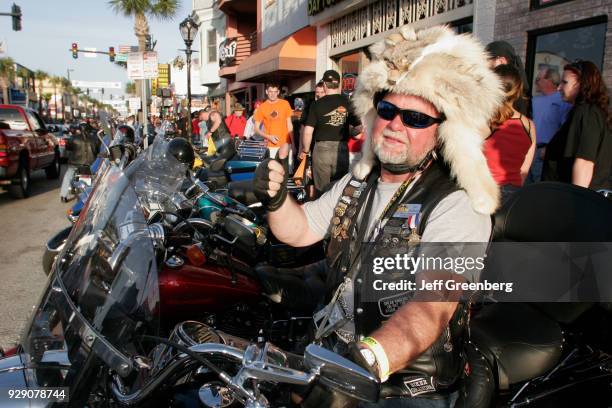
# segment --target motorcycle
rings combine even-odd
[[[269,156],[266,141],[228,139],[220,141],[216,155],[210,157],[202,156],[203,166],[198,172],[196,177],[205,182],[214,190],[226,187],[231,181],[253,180],[255,169],[259,163]]]
[[[287,401],[287,387],[294,385],[309,386],[319,381],[338,391],[371,402],[377,398],[378,382],[363,368],[315,345],[307,346],[303,356],[286,352],[269,342],[269,332],[263,327],[254,341],[222,332],[204,323],[180,322],[170,334],[161,320],[167,300],[159,284],[168,252],[185,240],[184,235],[168,229],[177,217],[170,209],[184,179],[185,167],[171,158],[145,154],[128,166],[110,166],[106,168],[53,266],[47,285],[25,329],[19,346],[0,359],[0,382],[5,388],[31,390],[43,387],[53,392],[40,398],[26,392],[27,403],[51,406],[54,402],[62,402],[75,407],[130,406],[218,406],[219,401],[235,401],[250,407],[278,406],[277,401]],[[13,401],[0,401],[0,405],[15,406]],[[218,284],[211,281],[209,296]],[[236,286],[230,282],[226,282],[228,288]]]
[[[321,245],[304,248],[294,248],[278,242],[267,230],[260,209],[252,209],[227,196],[209,190],[207,186],[195,178],[185,179],[185,169],[165,156],[164,139],[158,139],[151,150],[132,164],[140,170],[133,170],[140,202],[149,222],[161,222],[164,228],[163,243],[165,249],[159,279],[164,326],[168,328],[185,318],[203,320],[230,333],[249,338],[255,338],[261,328],[267,328],[278,343],[296,348],[304,345],[305,334],[319,289],[315,279],[321,264],[308,265],[323,258]],[[283,271],[276,271],[275,267],[300,268],[290,271],[296,280],[312,275],[312,296],[288,309],[269,300],[261,283],[264,278],[266,282],[283,279]],[[71,230],[67,229],[61,231],[48,242],[43,261],[44,270],[48,274]],[[153,173],[175,187],[168,192],[159,181],[149,183]],[[265,265],[255,267],[263,261]]]
[[[608,407],[612,398],[612,303],[544,303],[506,302],[502,301],[483,304],[473,310],[470,325],[470,340],[465,349],[468,359],[467,372],[466,406],[472,407],[509,406],[513,407],[534,406],[574,406],[583,405]],[[513,196],[500,212],[495,215],[493,243],[513,241],[540,242],[608,243],[612,241],[612,203],[606,195],[572,185],[548,182],[529,185]],[[502,259],[493,249],[488,252],[488,266],[509,262],[507,258]],[[496,267],[484,270],[482,278],[493,282],[500,281],[494,272]],[[610,302],[609,287],[600,287],[601,299]]]

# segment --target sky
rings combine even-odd
[[[73,42],[78,44],[79,49],[87,47],[107,52],[109,46],[114,46],[116,52],[119,45],[138,45],[133,29],[133,18],[127,18],[122,15],[116,15],[108,5],[108,0],[0,0],[0,12],[10,12],[13,2],[20,6],[22,11],[22,30],[17,32],[12,30],[11,17],[0,17],[0,38],[7,43],[7,53],[1,56],[9,56],[18,63],[32,70],[42,70],[54,75],[67,76],[67,69],[72,69],[69,76],[73,80],[100,81],[120,81],[123,88],[128,80],[126,70],[110,62],[107,55],[99,55],[95,58],[86,58],[79,52],[79,59],[73,59],[70,49]],[[174,20],[161,21],[149,17],[150,31],[157,43],[156,49],[159,62],[169,62],[178,55],[184,55],[179,49],[184,48],[178,25],[191,12],[192,0],[181,0],[181,5]],[[109,94],[123,94],[123,90],[117,91],[106,91],[105,100]],[[194,50],[197,45],[199,41],[194,41]],[[93,93],[93,97],[101,97]]]

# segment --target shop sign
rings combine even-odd
[[[345,95],[350,97],[355,90],[357,79],[357,75],[353,73],[345,73],[342,77],[342,93]]]
[[[127,69],[128,79],[148,79],[157,78],[158,74],[158,66],[157,53],[153,51],[146,52],[131,52],[128,54]]]
[[[330,7],[336,4],[341,2],[343,0],[308,0],[308,15],[311,16],[317,14],[321,12],[326,8]]]
[[[219,63],[220,67],[225,67],[234,65],[236,58],[237,42],[234,38],[229,40],[226,40],[221,43],[219,53]]]

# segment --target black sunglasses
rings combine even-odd
[[[411,128],[420,129],[428,128],[434,124],[439,124],[444,121],[444,117],[439,118],[435,118],[423,113],[417,111],[405,109],[400,109],[396,106],[388,101],[382,100],[377,103],[376,107],[378,116],[385,120],[391,121],[399,114],[401,114],[401,119],[404,125]]]

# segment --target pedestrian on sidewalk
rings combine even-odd
[[[267,100],[255,111],[255,133],[263,137],[268,143],[271,158],[275,158],[279,148],[285,144],[291,144],[293,136],[292,109],[287,101],[279,98],[280,89],[278,84],[272,83],[266,84],[266,90]],[[292,168],[292,154],[290,151],[289,156],[289,167]]]
[[[535,150],[536,129],[532,121],[514,108],[515,101],[520,98],[523,93],[521,76],[518,70],[510,65],[499,65],[493,70],[501,80],[505,94],[505,98],[502,104],[493,117],[491,124],[492,133],[484,142],[483,149],[491,174],[501,190],[502,203],[506,201],[511,195],[522,187],[531,166]]]
[[[256,140],[262,137],[255,133],[255,114],[257,110],[262,103],[262,100],[256,100],[253,106],[253,112],[247,121],[244,132],[244,137],[247,139],[254,138],[252,139]]]
[[[243,139],[247,120],[244,115],[244,107],[238,102],[234,105],[232,114],[225,118],[225,122],[233,138]]]
[[[194,145],[198,143],[199,135],[199,111],[196,111],[191,113],[191,141]]]
[[[612,188],[610,179],[612,168],[612,135],[609,128],[612,121],[609,111],[609,99],[608,92],[599,70],[592,62],[579,60],[573,63],[565,65],[559,90],[564,100],[573,105],[566,121],[551,140],[547,147],[543,171],[543,180],[572,183],[579,186],[595,190]]]
[[[523,93],[520,98],[516,100],[514,107],[517,111],[526,116],[530,115],[529,97],[530,89],[523,63],[512,45],[505,41],[495,41],[490,43],[486,47],[486,51],[489,55],[489,66],[492,69],[500,65],[510,65],[517,69],[521,77],[523,89]]]
[[[207,155],[210,156],[216,154],[222,157],[229,158],[229,153],[233,150],[228,148],[229,144],[233,143],[231,134],[223,118],[223,116],[218,110],[211,110],[208,114],[207,125],[208,131],[206,138],[208,141],[208,150]]]
[[[334,70],[329,70],[324,73],[322,80],[326,95],[312,104],[309,113],[303,133],[302,148],[299,157],[301,159],[310,153],[311,143],[314,137],[315,144],[312,155],[312,163],[314,183],[318,195],[322,194],[331,182],[338,180],[348,173],[349,167],[349,153],[348,149],[349,125],[360,126],[360,121],[354,113],[352,105],[347,96],[341,94],[339,73]]]
[[[210,106],[206,106],[205,108],[199,111],[198,116],[199,124],[198,122],[199,136],[199,147],[202,148],[208,146],[208,137],[207,139],[208,129],[207,123],[209,116]]]
[[[546,147],[554,135],[561,127],[565,121],[568,113],[571,109],[572,105],[562,100],[561,94],[557,90],[560,83],[560,75],[556,68],[546,67],[539,70],[535,82],[536,90],[539,94],[533,97],[532,102],[534,123],[537,130],[536,150],[533,163],[526,181],[527,184],[541,181],[543,163]]]

